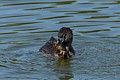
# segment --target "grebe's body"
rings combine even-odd
[[[72,57],[75,53],[75,52],[72,46],[73,36],[72,30],[69,28],[64,27],[60,29],[58,33],[58,39],[56,39],[53,37],[51,37],[49,41],[43,46],[41,47],[39,51],[43,53],[44,56],[48,57],[55,56],[59,58],[62,58],[67,59]]]

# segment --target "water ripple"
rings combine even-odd
[[[23,79],[28,80],[66,80],[70,79],[71,80],[92,80],[90,79],[99,80],[119,80],[120,78],[119,73],[120,75],[120,17],[120,1],[118,0],[61,0],[31,0],[27,1],[23,0],[0,0],[0,57],[0,80],[19,80]],[[74,34],[73,47],[75,48],[76,54],[74,58],[70,60],[52,60],[44,58],[39,52],[39,48],[47,42],[52,35],[57,39],[58,30],[62,27],[68,27],[72,29]]]
[[[0,26],[1,27],[5,27],[16,26],[20,26],[30,24],[35,24],[40,22],[23,22],[21,23],[16,23],[4,25]]]
[[[31,16],[35,16],[33,14],[29,15],[31,14],[28,14],[24,15],[18,15],[14,16],[16,15],[10,16],[8,16],[0,17],[1,19],[4,18],[11,18],[22,17]]]
[[[85,31],[80,31],[80,33],[93,33],[96,32],[94,33],[99,32],[110,31],[110,29],[99,29],[101,30],[97,30]]]

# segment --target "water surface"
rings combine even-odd
[[[120,5],[120,1],[118,0],[61,0],[31,0],[27,1],[23,0],[0,0],[0,71],[1,69],[0,76],[0,80],[35,80],[119,80],[120,78],[120,8],[119,10]],[[47,42],[51,36],[57,37],[57,31],[62,27],[68,27],[72,29],[74,34],[74,38],[73,45],[75,49],[76,53],[75,57],[71,60],[50,60],[45,58],[38,52],[40,47],[45,44],[46,40]]]

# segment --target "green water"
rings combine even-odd
[[[120,4],[120,0],[0,0],[0,80],[119,80],[120,78],[120,8],[119,10]],[[48,41],[51,36],[57,37],[57,31],[62,27],[67,27],[72,28],[74,35],[73,47],[75,48],[76,53],[75,57],[71,60],[49,60],[44,57],[38,52],[40,47]]]

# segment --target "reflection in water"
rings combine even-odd
[[[72,73],[72,69],[70,61],[72,60],[70,60],[58,59],[55,64],[56,68],[53,70],[57,75],[58,73],[58,76],[59,80],[69,80],[73,78],[74,76]]]

